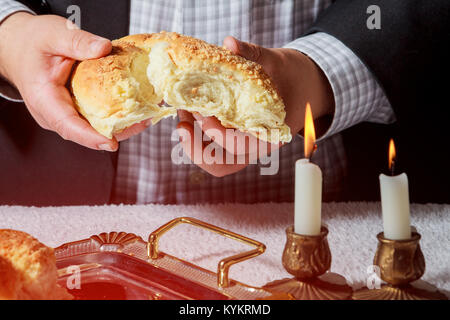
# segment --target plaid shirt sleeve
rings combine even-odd
[[[0,0],[0,26],[3,21],[12,14],[17,12],[22,11],[28,12],[34,14],[29,8],[16,1],[8,0]],[[14,88],[4,79],[0,76],[0,97],[4,98],[11,101],[19,102],[23,101],[18,91]]]
[[[328,79],[334,94],[335,106],[335,111],[333,120],[329,130],[319,139],[321,140],[363,121],[388,124],[395,120],[395,116],[392,108],[386,96],[374,77],[368,69],[358,57],[347,47],[337,39],[327,33],[319,32],[296,39],[283,47],[295,49],[307,55],[320,67]]]

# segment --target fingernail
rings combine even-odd
[[[109,41],[109,40],[102,38],[97,38],[91,42],[90,47],[90,51],[94,54],[96,54],[104,50],[105,46]]]
[[[109,152],[113,152],[115,151],[111,146],[110,144],[101,144],[97,147],[101,150],[107,151]]]

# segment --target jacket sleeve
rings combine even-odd
[[[22,4],[17,1],[7,0],[0,0],[0,28],[3,21],[12,14],[21,11],[30,12],[28,13],[35,14],[28,7]],[[12,86],[4,79],[0,76],[0,99],[4,98],[11,101],[17,102],[21,102],[22,99],[18,91]]]
[[[325,139],[334,134],[356,125],[362,122],[369,122],[387,124],[391,123],[395,120],[395,116],[385,94],[372,74],[356,55],[339,40],[328,34],[321,32],[317,32],[299,38],[284,46],[284,47],[298,50],[306,55],[316,63],[326,76],[333,92],[335,108],[331,123],[327,130],[317,141]]]
[[[0,0],[0,24],[8,17],[12,14],[19,11],[24,11],[28,12],[33,13],[28,7],[21,3],[17,1],[9,0]]]
[[[354,52],[368,68],[376,78],[382,87],[394,110],[397,120],[408,117],[410,112],[408,108],[415,104],[420,93],[436,76],[445,64],[448,66],[448,52],[443,51],[443,45],[449,43],[450,1],[446,0],[337,0],[319,16],[307,33],[324,32],[338,39]],[[368,20],[372,14],[368,8],[374,5],[379,8],[380,25],[379,29],[368,27]]]

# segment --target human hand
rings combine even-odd
[[[224,41],[225,46],[234,53],[261,64],[265,72],[270,76],[281,95],[285,104],[286,117],[285,122],[290,128],[293,135],[299,132],[304,126],[305,105],[308,101],[311,105],[314,118],[318,118],[325,115],[333,113],[334,105],[332,90],[324,74],[314,62],[305,55],[293,49],[277,48],[266,48],[256,45],[242,42],[232,37],[227,37]],[[194,163],[212,175],[219,177],[234,173],[243,169],[249,164],[275,150],[281,146],[259,140],[251,135],[237,131],[232,134],[227,134],[230,130],[223,127],[215,117],[204,118],[198,114],[192,115],[185,111],[178,111],[180,121],[178,127],[184,151]],[[200,157],[205,154],[205,148],[212,142],[194,143],[194,121],[201,123],[201,129],[207,136],[209,132],[221,133],[216,137],[209,137],[223,149],[223,160],[219,163],[212,163]],[[240,157],[241,161],[232,163],[224,160],[228,154],[228,159],[236,159]],[[236,139],[235,135],[240,136],[246,135],[248,139]],[[245,161],[241,160],[244,155]]]
[[[11,82],[19,91],[31,115],[42,128],[56,132],[63,138],[96,150],[115,151],[118,147],[118,141],[123,140],[143,130],[149,125],[148,121],[137,124],[124,131],[111,140],[96,132],[84,118],[79,115],[75,108],[70,94],[66,87],[75,60],[95,59],[106,55],[111,51],[112,46],[110,41],[79,29],[68,20],[54,15],[36,16],[23,12],[18,12],[7,18],[0,26],[0,74]]]

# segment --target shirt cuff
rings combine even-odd
[[[22,11],[28,12],[32,14],[36,14],[33,11],[26,6],[16,1],[10,0],[0,0],[0,24],[8,17],[12,14],[17,12]]]
[[[2,22],[8,17],[14,13],[23,11],[28,12],[32,14],[36,14],[34,12],[24,5],[16,1],[8,0],[0,0],[0,28]],[[4,98],[11,101],[18,102],[23,102],[23,101],[18,91],[10,84],[4,79],[0,75],[0,97]]]
[[[0,76],[0,97],[14,102],[23,102],[23,100],[18,90],[7,81]]]
[[[283,47],[297,50],[308,56],[322,69],[330,84],[334,95],[335,107],[334,116],[331,125],[328,130],[319,140],[321,140],[352,126],[364,121],[387,124],[395,121],[395,116],[392,108],[384,92],[372,74],[359,58],[347,47],[337,39],[327,33],[319,32],[296,39]]]

